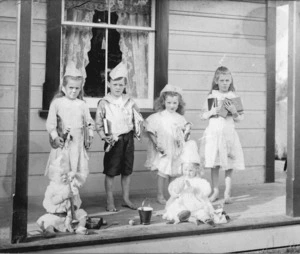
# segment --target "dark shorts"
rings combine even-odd
[[[133,170],[134,154],[134,140],[133,131],[129,132],[130,133],[120,135],[118,140],[109,152],[105,152],[104,159],[104,169],[103,173],[109,176],[113,177],[121,174],[125,176],[131,175]],[[108,144],[106,142],[103,149],[105,150]]]

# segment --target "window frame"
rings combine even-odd
[[[60,70],[62,55],[61,48],[62,32],[61,32],[63,24],[62,23],[63,1],[47,1],[47,32],[46,51],[45,82],[43,85],[43,99],[42,110],[40,110],[39,115],[43,118],[47,118],[50,105],[52,99],[59,87],[60,81]],[[155,0],[155,25],[154,56],[154,77],[153,100],[158,97],[161,90],[168,82],[168,56],[169,12],[169,1],[165,0]],[[147,109],[141,108],[142,113],[146,116],[153,111],[153,107]],[[90,108],[93,118],[95,114],[96,108]],[[125,25],[124,28],[128,28]],[[145,30],[150,28],[144,28]]]

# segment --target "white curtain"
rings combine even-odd
[[[128,74],[128,93],[132,96],[136,98],[147,98],[148,92],[148,33],[140,31],[131,31],[117,30],[120,34],[120,49],[122,53],[122,61],[127,64]],[[142,26],[146,23],[149,18],[149,15],[144,15],[137,13],[130,13],[118,12],[118,25]]]
[[[74,68],[81,71],[85,79],[86,77],[86,73],[85,68],[89,62],[88,53],[91,47],[90,43],[92,36],[91,27],[84,27],[68,26],[63,28],[63,41],[62,54],[63,58],[62,73],[61,78],[65,73],[67,69],[68,72],[72,72]],[[77,9],[73,8],[65,11],[65,18],[69,21],[92,22],[94,11],[85,10],[81,9]]]
[[[71,21],[90,22],[92,23],[94,10],[103,11],[108,11],[110,3],[110,11],[118,14],[118,25],[124,25],[148,27],[150,24],[151,0],[93,0],[89,1],[79,0],[65,0],[65,20]],[[128,87],[127,92],[132,96],[136,98],[147,98],[148,92],[148,33],[134,30],[117,30],[120,34],[120,39],[119,43],[122,54],[122,61],[127,65],[128,73]],[[90,49],[90,41],[92,37],[91,27],[65,27],[63,35],[63,64],[62,75],[68,69],[76,68],[82,71],[86,78],[86,73],[85,68],[89,62],[88,57],[88,53]]]

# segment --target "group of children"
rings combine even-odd
[[[219,198],[219,169],[225,170],[225,188],[224,197],[225,203],[231,203],[232,171],[244,169],[244,161],[242,149],[234,124],[243,119],[243,113],[238,111],[234,104],[227,100],[236,97],[232,76],[228,68],[221,66],[216,70],[208,98],[214,98],[217,102],[210,109],[206,101],[201,114],[201,119],[209,119],[209,124],[199,142],[199,150],[196,141],[190,139],[190,131],[192,124],[185,119],[184,115],[185,103],[180,88],[169,84],[164,87],[155,103],[155,113],[149,116],[143,123],[144,133],[148,140],[147,158],[145,166],[151,170],[157,172],[157,202],[165,206],[164,219],[176,223],[183,221],[224,223],[226,219],[224,213],[216,211],[211,203]],[[50,106],[46,127],[49,133],[52,146],[46,170],[50,183],[46,191],[43,204],[47,213],[38,219],[38,224],[46,235],[51,235],[56,231],[67,231],[82,234],[88,234],[87,213],[80,208],[81,202],[79,194],[79,189],[85,182],[89,172],[87,151],[93,139],[93,132],[96,131],[104,142],[104,161],[105,187],[107,200],[105,209],[110,212],[118,212],[114,202],[113,189],[115,176],[121,175],[121,183],[124,202],[122,206],[132,209],[137,209],[136,205],[129,199],[130,178],[133,170],[134,154],[134,140],[137,130],[135,115],[139,110],[136,104],[126,93],[126,67],[122,62],[108,74],[108,87],[110,91],[98,104],[95,122],[93,121],[88,108],[83,99],[83,78],[81,73],[76,70],[66,71],[60,91],[54,98]],[[211,168],[211,184],[203,178],[203,168]],[[219,117],[220,106],[223,103],[228,113],[226,117]],[[164,195],[164,189],[168,186],[170,197],[167,201]]]

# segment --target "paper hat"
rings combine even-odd
[[[66,69],[64,75],[65,76],[71,76],[75,77],[79,76],[83,77],[83,72],[81,70],[77,69],[75,63],[72,61],[71,61],[67,63]]]
[[[161,90],[160,95],[162,95],[162,93],[167,92],[175,92],[179,94],[182,94],[182,89],[179,87],[169,84],[168,84]]]
[[[200,164],[200,157],[198,153],[198,148],[196,143],[194,140],[190,140],[185,143],[184,142],[183,150],[181,156],[181,162],[184,163],[195,163]]]
[[[126,64],[122,62],[120,62],[109,74],[109,77],[110,75],[111,79],[116,80],[116,79],[124,77],[127,78],[127,72],[128,74]]]

